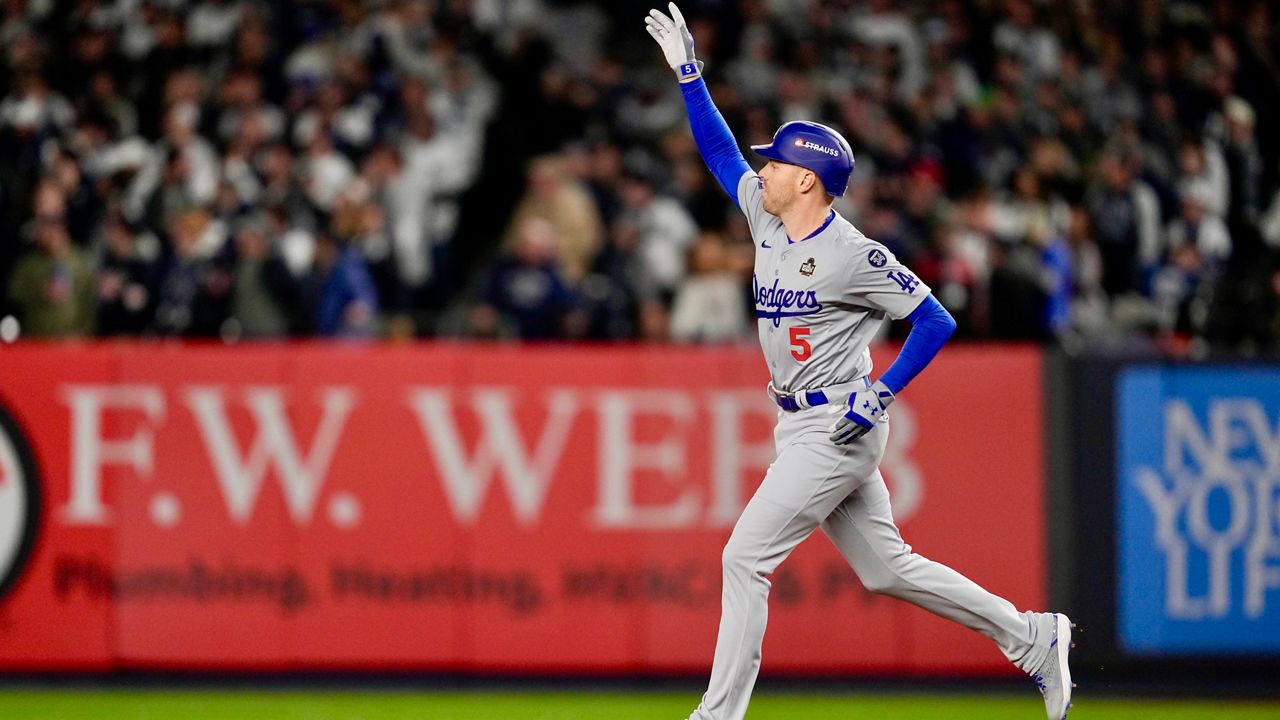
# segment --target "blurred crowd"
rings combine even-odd
[[[24,336],[252,337],[454,337],[731,342],[753,337],[752,246],[745,224],[697,157],[674,76],[641,26],[650,1],[578,2],[547,0],[5,0],[0,27],[1,315],[16,316]],[[786,119],[813,119],[841,128],[856,153],[855,179],[836,209],[914,268],[958,320],[960,337],[1132,343],[1270,353],[1280,339],[1280,136],[1263,131],[1280,123],[1280,11],[1264,0],[1135,0],[684,0],[711,92],[742,145],[765,142]]]

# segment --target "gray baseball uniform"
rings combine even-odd
[[[789,239],[780,220],[763,209],[759,176],[746,172],[739,181],[737,196],[756,243],[755,298],[761,344],[776,390],[786,393],[830,388],[831,403],[780,415],[775,431],[776,459],[737,522],[723,553],[722,615],[709,687],[692,719],[700,720],[742,720],[760,665],[771,574],[799,543],[820,526],[869,590],[900,598],[991,637],[1010,660],[1029,672],[1047,658],[1054,626],[1050,616],[1021,612],[953,570],[915,554],[903,540],[892,518],[888,491],[878,469],[889,431],[887,417],[858,441],[840,446],[830,441],[831,426],[846,410],[846,400],[853,388],[868,385],[872,368],[868,346],[886,317],[904,318],[931,292],[882,245],[869,239],[834,211],[820,230],[800,241]]]
[[[850,223],[833,212],[824,225],[812,236],[797,243],[788,238],[781,221],[763,209],[759,177],[749,172],[740,180],[738,197],[756,243],[754,294],[761,346],[768,361],[774,387],[783,393],[847,383],[870,374],[872,365],[868,348],[886,315],[898,320],[909,315],[931,291],[879,244],[868,239]]]

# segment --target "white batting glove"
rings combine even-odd
[[[694,41],[687,27],[686,21],[673,1],[668,7],[671,17],[656,9],[651,10],[645,19],[647,31],[660,46],[669,65],[676,73],[681,84],[699,78],[704,64],[694,57]]]
[[[884,417],[886,409],[896,398],[883,382],[878,381],[869,388],[861,389],[851,395],[849,401],[849,410],[831,428],[831,441],[839,446],[853,442],[867,433]]]

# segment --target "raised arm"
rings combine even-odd
[[[702,158],[719,183],[734,201],[738,204],[737,189],[742,176],[751,171],[723,117],[712,101],[704,81],[700,77],[688,82],[683,82],[681,86],[694,139]]]
[[[669,64],[676,73],[680,83],[694,139],[702,158],[719,183],[735,202],[740,204],[737,195],[738,184],[744,174],[751,171],[723,117],[714,104],[700,75],[704,65],[694,57],[694,42],[681,13],[674,3],[669,3],[670,17],[655,9],[646,18],[646,29],[660,46]]]

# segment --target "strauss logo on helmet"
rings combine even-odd
[[[835,157],[839,157],[840,153],[836,149],[821,145],[805,139],[797,137],[793,142],[796,147],[814,150]]]

